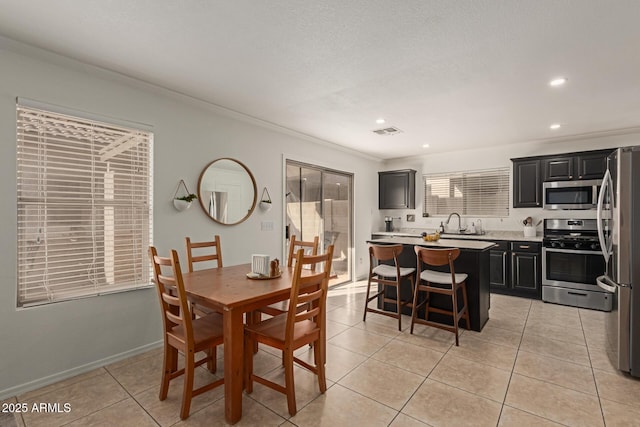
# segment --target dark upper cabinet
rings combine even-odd
[[[544,172],[544,181],[572,180],[574,177],[574,157],[570,156],[564,156],[560,157],[555,157],[544,159],[542,161]]]
[[[416,171],[408,169],[406,170],[400,170],[379,172],[379,209],[415,209],[415,179]]]
[[[589,154],[581,154],[576,157],[578,179],[598,179],[603,177],[607,167],[606,159],[612,150],[603,151]]]
[[[580,153],[573,155],[558,156],[546,157],[542,159],[544,174],[544,181],[579,180],[603,178],[606,168],[606,157],[610,154],[611,150],[600,150],[600,151]]]
[[[513,208],[532,207],[542,207],[542,182],[547,181],[559,181],[576,180],[599,179],[603,177],[606,170],[606,158],[613,150],[600,150],[594,151],[547,156],[512,159],[513,165]]]
[[[541,207],[541,164],[540,160],[523,159],[513,160],[513,208],[528,207]]]

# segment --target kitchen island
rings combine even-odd
[[[465,273],[469,276],[466,281],[471,329],[475,331],[480,331],[489,318],[490,291],[489,280],[489,250],[496,245],[491,242],[457,239],[443,239],[433,242],[424,241],[422,238],[397,236],[369,240],[368,243],[375,244],[398,244],[403,245],[403,250],[398,260],[402,267],[416,267],[417,261],[414,246],[437,248],[459,248],[461,252],[454,264],[457,273]],[[449,310],[451,309],[451,300],[446,296],[436,294],[432,296],[432,305]],[[400,293],[401,300],[411,300],[413,296],[409,282],[402,282]],[[378,307],[391,312],[396,311],[394,303],[387,303],[383,306],[380,301]],[[437,321],[451,324],[451,319],[447,317],[435,318],[436,314],[432,314],[431,318]],[[385,296],[392,299],[396,299],[395,290],[388,288],[385,292]],[[448,266],[443,268],[429,267],[431,269],[443,271],[448,271]],[[402,313],[411,315],[410,307],[405,307]],[[422,317],[424,313],[418,313]]]

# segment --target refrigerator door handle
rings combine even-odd
[[[607,276],[603,275],[596,278],[596,282],[599,287],[611,293],[615,293],[618,287],[623,288],[628,288],[630,285],[616,283]]]
[[[603,217],[604,199],[606,191],[609,191],[612,181],[611,174],[608,168],[603,179],[598,199],[597,210],[597,222],[598,236],[603,255],[607,264],[611,255],[611,250],[607,244],[604,234]],[[613,204],[613,198],[609,201]]]

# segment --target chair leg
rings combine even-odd
[[[400,281],[397,282],[396,291],[396,303],[397,307],[398,325],[398,330],[401,331],[401,313],[402,301],[400,295]]]
[[[285,386],[287,397],[288,411],[291,416],[294,416],[297,412],[295,394],[295,386],[293,372],[294,368],[293,363],[293,352],[290,348],[285,351]]]
[[[163,371],[161,382],[161,386],[159,396],[159,401],[164,401],[167,397],[170,379],[170,374],[177,370],[177,350],[165,343],[164,348]]]
[[[469,330],[471,329],[470,326],[469,309],[465,282],[463,282],[461,286],[462,286],[463,297],[464,307],[464,311],[463,318],[465,319],[466,323],[466,329]]]
[[[363,317],[363,321],[366,321],[367,309],[369,301],[370,290],[371,284],[371,277],[369,277],[367,286],[367,290],[366,294],[364,312]]]
[[[207,355],[207,368],[211,373],[215,373],[217,370],[217,346],[214,346],[206,351]]]
[[[459,346],[458,323],[458,314],[457,293],[457,289],[454,284],[453,286],[452,301],[452,309],[453,323],[455,336],[455,340],[456,346]]]
[[[420,282],[420,279],[418,279],[414,286],[412,312],[412,317],[411,321],[410,334],[413,334],[415,321],[417,314],[418,298]]]
[[[425,309],[425,320],[427,321],[429,320],[430,304],[430,291],[428,290],[426,290]],[[428,281],[427,284],[428,287],[430,285]]]
[[[194,359],[195,355],[192,351],[186,351],[185,354],[185,364],[184,385],[182,401],[182,405],[180,414],[180,418],[184,420],[189,416],[191,402],[193,390],[195,363]]]
[[[324,355],[324,344],[322,339],[319,339],[314,346],[314,361],[316,366],[318,378],[319,388],[321,393],[325,393],[326,389],[325,364],[326,363]]]

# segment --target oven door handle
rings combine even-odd
[[[597,277],[596,282],[599,287],[609,292],[614,293],[615,293],[618,287],[624,288],[625,287],[630,287],[627,285],[623,284],[619,284],[610,279],[608,276],[604,275]]]
[[[589,250],[567,249],[559,249],[543,247],[543,251],[546,252],[566,253],[573,254],[595,255],[596,255],[600,253],[599,251],[595,250]]]

